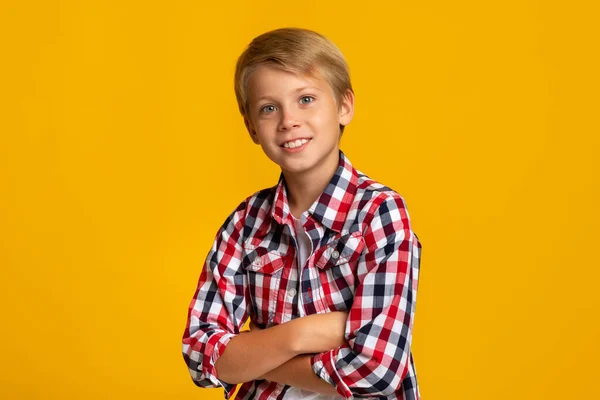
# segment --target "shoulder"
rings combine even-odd
[[[237,206],[236,211],[239,212],[243,212],[244,217],[255,217],[261,214],[267,213],[271,208],[275,194],[276,186],[265,188],[255,192],[248,196]]]
[[[240,237],[248,235],[251,231],[255,229],[267,220],[270,220],[270,213],[276,188],[277,186],[266,188],[257,191],[248,196],[239,203],[236,207],[227,217],[221,227],[221,229],[231,232],[235,231],[239,232]]]
[[[412,224],[404,197],[393,189],[374,180],[359,172],[358,189],[355,197],[362,234],[365,240],[366,246],[369,250],[385,254],[402,246],[407,246],[410,241],[420,248],[421,246],[419,239],[413,230]]]
[[[370,223],[374,218],[381,217],[386,214],[393,219],[398,219],[407,218],[407,209],[405,200],[403,196],[393,189],[371,178],[357,170],[358,177],[357,190],[354,200],[356,208],[361,211],[359,213],[363,215],[364,223]]]

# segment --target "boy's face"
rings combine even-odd
[[[339,125],[347,125],[352,120],[354,96],[349,90],[338,108],[333,90],[320,73],[315,77],[287,72],[268,65],[261,65],[251,75],[248,81],[248,115],[244,120],[253,141],[261,146],[266,155],[286,173],[297,174],[308,172],[329,172],[337,166],[340,133]]]

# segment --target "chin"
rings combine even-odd
[[[307,165],[303,163],[302,164],[298,163],[287,163],[283,164],[279,164],[282,170],[292,173],[299,173],[304,172],[310,169],[311,168]]]
[[[278,163],[282,170],[292,173],[301,173],[309,170],[315,165],[307,160],[298,160],[290,162],[290,160],[285,160],[284,162]]]

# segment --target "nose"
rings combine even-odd
[[[279,124],[279,130],[283,131],[287,131],[291,130],[300,126],[300,123],[298,118],[297,111],[289,108],[286,108],[280,113],[281,117]]]

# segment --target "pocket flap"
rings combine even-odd
[[[285,263],[285,255],[277,251],[269,251],[265,248],[257,248],[247,253],[242,262],[242,265],[246,270],[268,274],[273,274],[282,268]]]
[[[343,264],[356,259],[360,256],[364,247],[364,240],[361,231],[357,231],[342,236],[320,249],[315,254],[315,265],[321,269],[329,268],[335,265]]]

